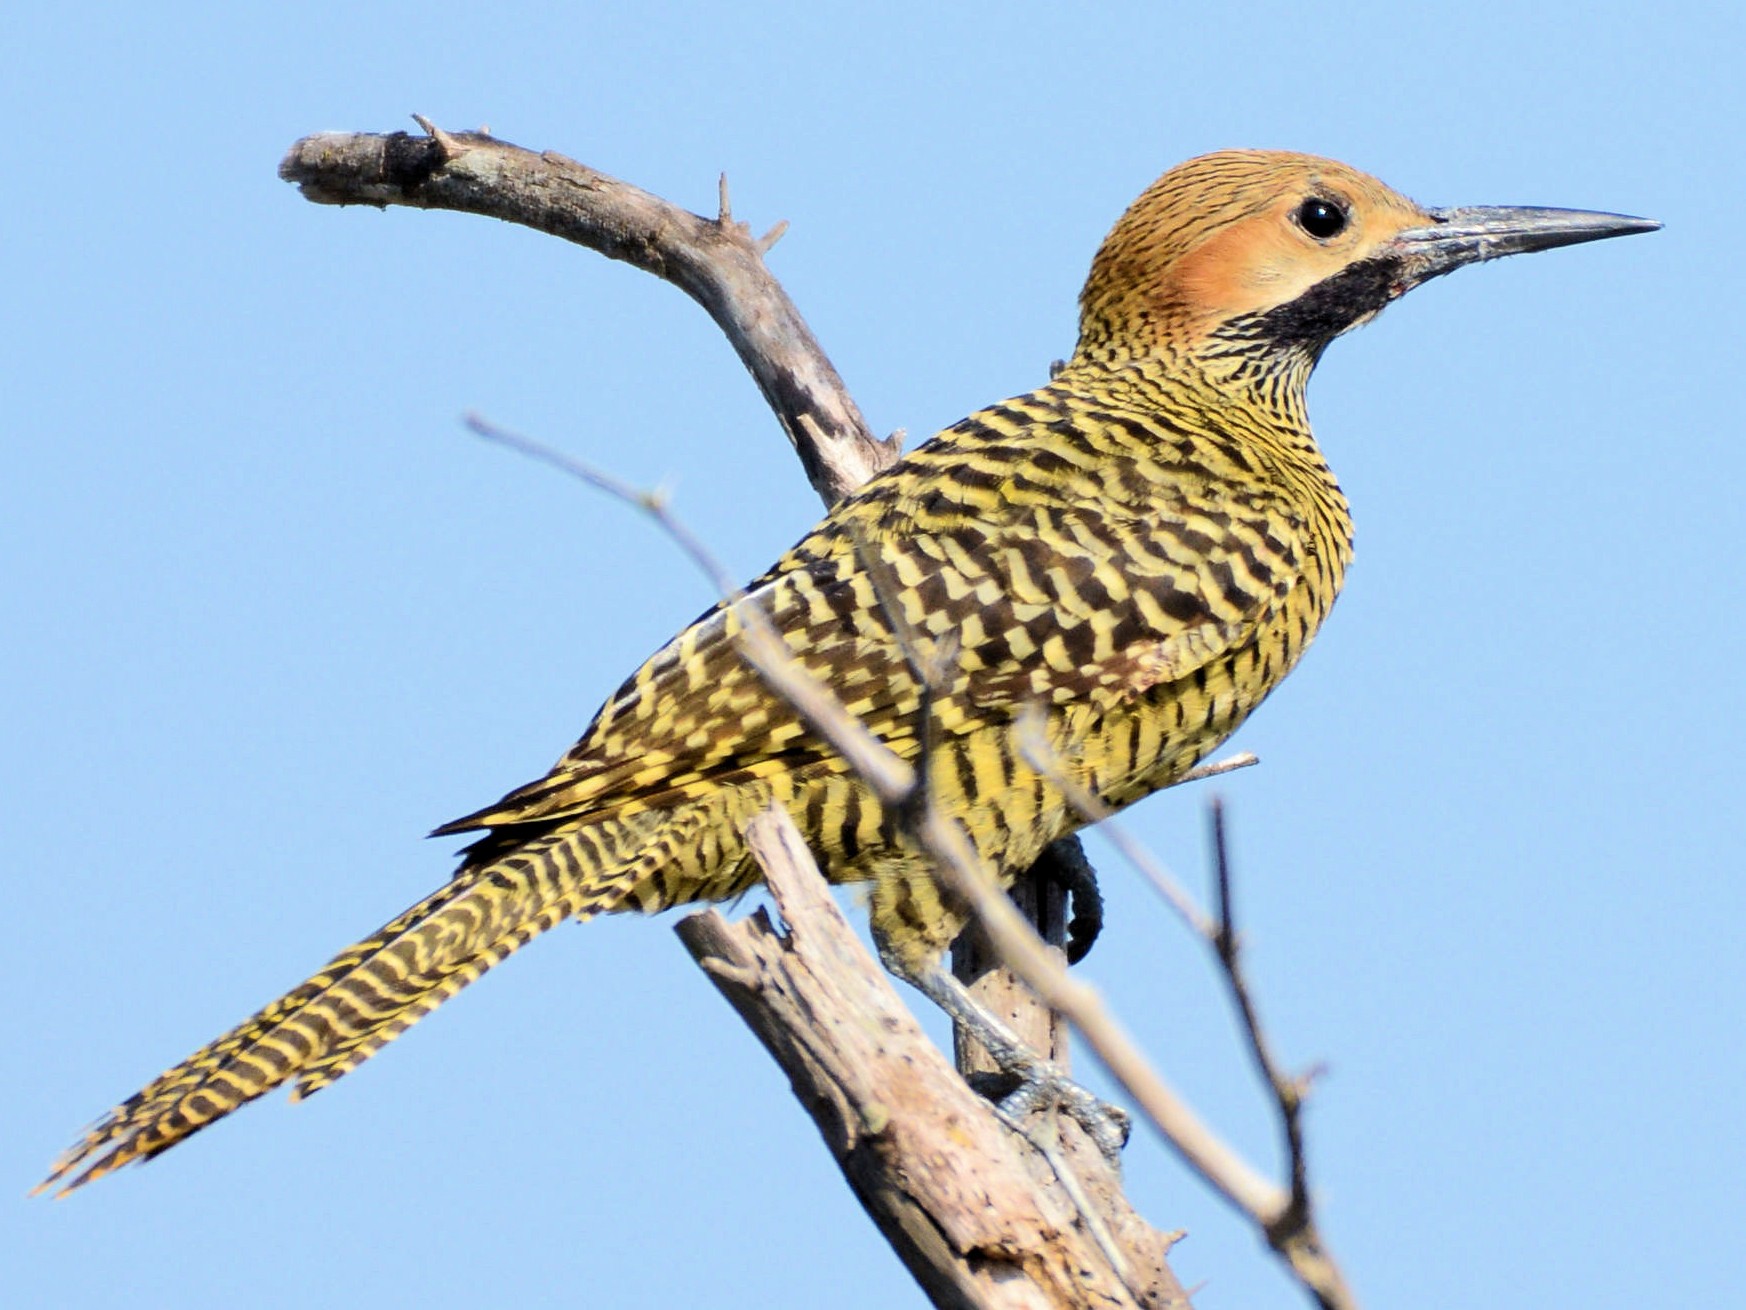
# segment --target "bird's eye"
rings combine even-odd
[[[1296,212],[1295,217],[1300,226],[1311,236],[1319,240],[1327,240],[1339,234],[1347,226],[1347,214],[1340,205],[1322,198],[1311,197],[1304,200]]]

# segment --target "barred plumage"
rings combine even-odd
[[[1333,603],[1351,555],[1351,519],[1304,416],[1304,386],[1325,343],[1420,281],[1479,258],[1648,229],[1642,221],[1548,210],[1428,211],[1331,160],[1267,152],[1223,152],[1172,169],[1136,202],[1103,243],[1084,290],[1078,352],[1049,384],[964,418],[847,499],[748,589],[799,664],[821,680],[894,751],[914,757],[921,691],[860,551],[876,553],[893,605],[917,634],[956,638],[959,661],[930,706],[939,741],[930,771],[940,804],[962,821],[986,865],[1009,878],[1080,823],[1058,784],[1020,754],[1014,723],[1035,704],[1064,771],[1110,806],[1122,806],[1177,779],[1231,733],[1298,661]],[[581,740],[545,777],[437,832],[483,831],[453,881],[116,1108],[56,1165],[47,1183],[73,1188],[133,1160],[148,1159],[245,1102],[287,1081],[299,1096],[331,1083],[522,945],[564,919],[733,897],[758,878],[740,835],[746,819],[773,800],[791,811],[833,881],[871,881],[874,929],[903,968],[926,971],[963,924],[861,782],[739,658],[730,611],[715,607],[677,636],[614,693]]]

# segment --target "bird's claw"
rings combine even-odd
[[[981,1087],[1008,1125],[1049,1154],[1035,1134],[1026,1127],[1026,1120],[1039,1109],[1059,1108],[1080,1125],[1112,1166],[1117,1165],[1131,1126],[1125,1112],[1100,1100],[1070,1077],[1066,1070],[1031,1049],[1006,1025],[975,1000],[961,982],[938,965],[920,970],[908,969],[900,956],[881,947],[889,969],[912,982],[981,1044],[1008,1084],[998,1093]]]
[[[1048,1061],[1038,1060],[1028,1068],[1015,1071],[1020,1079],[1019,1086],[995,1103],[1003,1118],[1022,1135],[1030,1138],[1031,1134],[1025,1126],[1030,1116],[1042,1109],[1057,1108],[1073,1119],[1096,1145],[1112,1167],[1117,1166],[1131,1131],[1131,1119],[1125,1110],[1098,1098],[1059,1067]]]

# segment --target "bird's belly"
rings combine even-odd
[[[1040,755],[1012,719],[986,723],[958,736],[947,732],[928,769],[932,804],[961,823],[985,865],[1007,880],[1030,865],[1051,842],[1082,827],[1092,818],[1072,802],[1063,778],[1117,810],[1175,782],[1227,739],[1295,665],[1327,610],[1325,602],[1288,608],[1243,646],[1201,667],[1191,676],[1155,686],[1133,700],[1099,712],[1086,702],[1058,707],[1048,713]],[[872,881],[915,864],[919,855],[867,786],[836,762],[824,770],[770,779],[772,796],[791,812],[831,882]],[[757,877],[747,862],[728,879],[735,884]]]

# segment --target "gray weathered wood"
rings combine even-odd
[[[907,1011],[888,979],[839,911],[788,815],[773,809],[755,821],[748,833],[787,931],[778,931],[763,912],[731,924],[713,910],[687,918],[677,927],[682,940],[785,1072],[859,1199],[935,1304],[957,1310],[1033,1307],[1188,1307],[1165,1259],[1174,1237],[1153,1230],[1128,1207],[1116,1174],[1071,1121],[1059,1123],[1059,1149],[1124,1269],[1118,1269],[1046,1159],[1000,1122],[988,1102],[973,1093]]]
[[[554,152],[536,153],[480,133],[449,133],[430,126],[429,135],[325,133],[299,139],[282,160],[278,174],[314,203],[392,205],[463,211],[510,221],[558,236],[649,272],[681,288],[709,312],[740,357],[794,444],[812,484],[827,505],[897,459],[898,442],[874,438],[840,378],[791,301],[763,262],[764,244],[726,212],[708,219]]]

